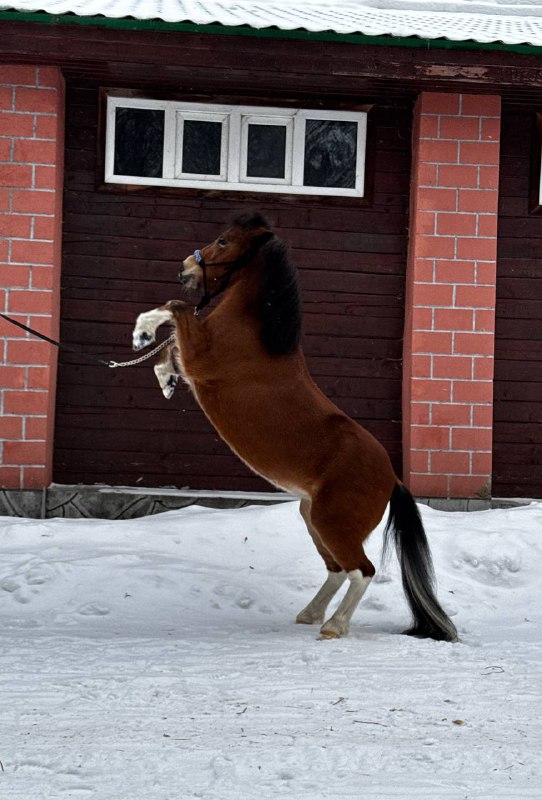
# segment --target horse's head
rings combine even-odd
[[[213,295],[221,290],[233,272],[250,261],[260,247],[273,236],[268,224],[262,215],[257,213],[249,215],[242,215],[236,218],[228,229],[219,235],[213,242],[192,254],[183,261],[180,279],[191,288],[203,288],[206,295]]]
[[[253,264],[259,264],[260,291],[257,308],[261,321],[261,339],[268,352],[275,355],[291,353],[298,347],[301,334],[301,303],[298,289],[296,269],[289,260],[287,247],[283,241],[274,237],[266,220],[260,213],[242,215],[233,220],[232,225],[213,242],[184,260],[181,279],[195,288],[202,287],[203,294],[195,309],[196,314],[216,296],[226,289],[234,273],[251,269]]]

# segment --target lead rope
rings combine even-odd
[[[29,327],[18,321],[11,318],[3,313],[0,313],[0,317],[40,339],[47,342],[60,349],[64,349],[94,362],[110,368],[118,368],[134,366],[147,360],[175,341],[176,333],[171,334],[169,338],[165,340],[145,355],[126,362],[107,361],[91,354],[84,353],[77,348],[61,343]]]
[[[120,368],[133,366],[142,363],[150,358],[175,341],[176,337],[174,332],[170,337],[162,342],[151,351],[144,355],[131,361],[121,362],[109,361],[107,365],[111,368]]]

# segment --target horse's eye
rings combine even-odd
[[[221,239],[218,239],[218,244],[221,246],[226,246],[228,242],[227,241],[227,240],[223,238],[219,238]]]

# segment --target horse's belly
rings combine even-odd
[[[288,465],[284,464],[279,456],[272,457],[268,452],[266,457],[249,446],[244,442],[237,441],[237,437],[229,437],[225,435],[217,428],[217,432],[239,459],[256,474],[263,478],[277,488],[300,497],[308,496],[308,489],[305,485],[306,482],[301,475],[296,463],[290,461]]]
[[[235,454],[249,469],[260,477],[264,479],[276,488],[300,498],[309,497],[309,494],[306,488],[300,485],[302,481],[296,482],[291,480],[291,476],[282,478],[279,470],[267,469],[260,469],[255,465],[245,458],[244,459],[231,444],[225,440],[229,447]]]
[[[222,439],[242,462],[246,464],[251,470],[277,488],[300,497],[308,496],[310,480],[304,463],[303,447],[296,447],[293,441],[294,437],[290,420],[290,430],[286,430],[279,425],[270,426],[266,416],[266,409],[252,406],[247,413],[246,407],[244,413],[223,413],[222,403],[218,404],[209,398],[205,389],[195,386],[193,392],[200,406]],[[296,431],[296,439],[305,440],[300,431]]]

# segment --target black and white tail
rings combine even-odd
[[[424,527],[414,498],[404,485],[397,483],[390,498],[390,511],[384,534],[384,555],[388,548],[390,536],[393,538],[400,564],[404,591],[414,619],[413,625],[406,633],[413,636],[456,642],[458,637],[456,628],[437,600],[435,592],[435,580],[431,555]]]

